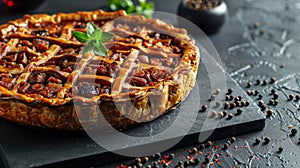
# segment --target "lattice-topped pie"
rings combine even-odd
[[[147,19],[141,16],[126,16],[125,11],[109,12],[98,10],[91,12],[81,12],[65,14],[61,13],[49,16],[45,14],[27,15],[22,18],[0,26],[0,116],[11,121],[27,125],[45,128],[51,128],[63,130],[81,130],[82,128],[74,107],[74,101],[80,102],[86,107],[97,104],[106,120],[115,128],[123,128],[152,120],[163,114],[169,109],[175,106],[183,100],[194,86],[199,62],[199,53],[194,41],[188,37],[184,29],[176,28],[157,19]],[[115,37],[104,45],[108,48],[108,56],[97,56],[91,52],[81,55],[84,44],[76,40],[72,35],[73,31],[86,31],[87,22],[92,22],[104,31],[113,33]],[[97,112],[90,108],[88,113],[93,115],[93,119],[97,118]]]

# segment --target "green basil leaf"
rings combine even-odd
[[[82,53],[83,55],[92,50],[93,50],[94,46],[93,42],[92,41],[88,41],[84,47],[83,48]]]
[[[98,41],[102,38],[102,33],[101,29],[97,29],[91,34],[90,38]]]
[[[87,36],[90,37],[91,36],[93,32],[97,30],[97,28],[92,22],[88,22],[87,25],[87,29],[86,27],[87,32]]]
[[[88,40],[88,36],[84,33],[79,31],[73,31],[72,33],[73,35],[76,39],[77,40],[80,42],[84,43]]]
[[[105,46],[101,43],[99,43],[99,46],[95,46],[93,50],[96,55],[103,56],[107,56],[107,50]]]
[[[114,34],[109,32],[102,32],[102,36],[100,40],[101,43],[104,43],[110,41],[114,36]]]

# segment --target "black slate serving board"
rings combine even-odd
[[[253,131],[261,130],[265,124],[265,118],[263,114],[253,102],[231,77],[225,73],[223,69],[205,50],[200,48],[202,59],[198,73],[197,80],[198,87],[191,91],[190,96],[182,103],[180,107],[153,121],[137,127],[126,130],[124,133],[128,135],[140,137],[154,135],[167,129],[176,119],[180,112],[186,112],[179,120],[177,126],[177,130],[185,127],[195,120],[194,124],[187,134],[182,135],[179,131],[173,131],[172,136],[160,137],[159,140],[143,140],[135,142],[123,142],[120,140],[111,141],[109,140],[114,139],[114,135],[106,139],[110,141],[112,146],[119,144],[124,144],[124,149],[130,148],[136,151],[148,148],[160,146],[162,147],[176,141],[180,138],[184,137],[174,148],[198,143],[205,140],[208,135],[210,140],[228,137]],[[117,160],[124,159],[124,157],[107,151],[98,145],[84,132],[60,132],[38,129],[24,126],[9,122],[0,118],[0,141],[2,145],[7,159],[11,167],[83,167],[91,165],[103,164]],[[222,91],[216,98],[223,102],[228,88],[233,88],[235,96],[242,95],[244,100],[249,100],[252,104],[244,109],[240,116],[235,116],[229,120],[224,117],[218,123],[218,119],[210,117],[210,111],[220,112],[222,108],[215,108],[215,101],[209,101],[210,97],[217,85],[223,86]],[[211,106],[206,112],[198,112],[199,108],[201,104],[207,104]],[[220,75],[226,77],[226,81],[227,87],[223,84],[216,84],[223,81],[215,80],[221,77]],[[197,107],[188,105],[192,102],[195,104],[196,97],[199,93],[201,97],[200,102],[196,103]],[[227,111],[234,114],[236,109]],[[197,118],[193,118],[196,112]],[[204,138],[199,138],[199,134]],[[217,129],[213,129],[215,125]]]

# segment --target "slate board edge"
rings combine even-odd
[[[128,157],[118,155],[108,151],[103,153],[99,154],[75,158],[73,159],[65,160],[54,163],[52,163],[41,165],[34,165],[31,167],[36,168],[57,168],[70,167],[77,168],[88,167],[87,163],[91,165],[102,165],[110,163],[115,161],[119,161],[129,159]],[[242,134],[249,133],[254,131],[258,131],[262,130],[265,126],[265,118],[261,118],[261,119],[254,120],[249,122],[241,123],[236,125],[225,127],[217,128],[211,135],[208,139],[211,140],[216,140],[226,138],[233,136],[237,136]],[[184,137],[179,143],[169,150],[172,150],[180,148],[197,144],[199,144],[198,139],[200,132],[197,133],[191,134],[190,134]],[[102,159],[100,158],[105,158],[106,159]],[[170,140],[166,140],[164,141],[168,141]],[[157,143],[156,141],[154,144]]]

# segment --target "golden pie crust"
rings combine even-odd
[[[188,37],[186,30],[177,28],[158,19],[147,19],[142,16],[127,16],[124,11],[108,12],[99,10],[91,12],[61,13],[50,15],[45,14],[27,15],[20,19],[9,22],[0,26],[0,116],[8,120],[18,123],[37,127],[64,130],[83,130],[75,109],[74,102],[81,104],[93,122],[101,117],[95,107],[99,107],[107,122],[114,127],[120,129],[150,121],[164,114],[167,110],[176,106],[185,98],[193,87],[195,83],[200,58],[198,49],[195,44],[194,40]],[[72,35],[73,31],[85,31],[87,22],[92,22],[104,31],[115,33],[114,39],[104,44],[109,49],[107,57],[96,56],[91,51],[84,55],[80,54],[85,44],[77,41]]]

